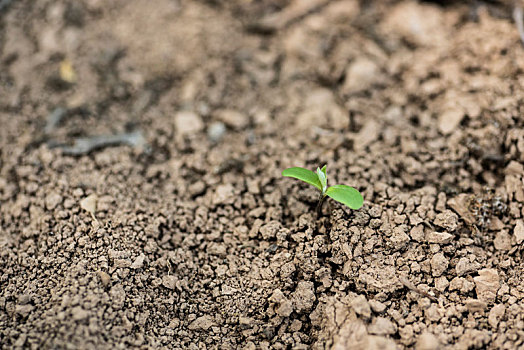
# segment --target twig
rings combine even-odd
[[[51,133],[59,124],[63,118],[66,114],[67,110],[61,107],[56,107],[49,115],[47,119],[46,125],[44,129],[44,133],[47,134]]]
[[[415,286],[414,284],[405,277],[403,276],[399,276],[399,281],[407,288],[417,293],[429,298],[431,300],[435,302],[439,301],[437,299],[437,298],[424,291],[423,291]]]
[[[255,32],[266,34],[272,33],[314,12],[329,4],[329,0],[295,0],[290,5],[279,12],[267,15],[258,21],[249,25],[248,24],[248,29]]]
[[[64,154],[69,155],[78,156],[86,154],[94,150],[106,147],[120,145],[124,144],[133,147],[141,147],[145,146],[145,139],[140,131],[136,131],[131,133],[126,133],[114,135],[103,135],[84,138],[76,138],[73,146],[65,146],[61,145],[57,147],[62,148]]]

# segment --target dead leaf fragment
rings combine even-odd
[[[75,82],[76,80],[76,74],[72,66],[71,60],[65,59],[60,63],[59,75],[60,73],[60,78],[64,81],[71,84]]]
[[[98,198],[96,194],[91,194],[80,201],[80,207],[90,213],[92,217],[96,220],[95,215],[97,204]]]

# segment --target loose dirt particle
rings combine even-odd
[[[475,272],[480,268],[479,264],[475,262],[472,262],[467,258],[464,257],[459,259],[458,263],[457,263],[455,268],[457,276],[462,276],[470,273]]]
[[[372,323],[369,327],[368,325],[368,330],[370,334],[381,335],[391,335],[397,332],[397,326],[392,322],[388,319],[383,317],[377,317],[375,318],[374,318]]]
[[[487,304],[484,302],[477,299],[467,299],[465,303],[466,308],[471,312],[478,312],[483,311],[487,308]]]
[[[524,240],[524,221],[522,220],[517,220],[515,225],[514,232],[514,236],[517,244],[521,244]]]
[[[174,290],[176,286],[177,279],[175,276],[169,275],[167,275],[162,277],[162,285],[167,288],[173,290]]]
[[[105,272],[103,271],[98,271],[98,275],[103,286],[106,287],[108,286],[111,280],[110,276]]]
[[[441,227],[445,229],[449,232],[453,232],[457,229],[458,225],[458,216],[450,210],[447,210],[442,213],[437,214],[436,219],[432,222],[436,225]]]
[[[194,320],[188,327],[189,330],[197,330],[206,331],[210,329],[211,327],[215,326],[215,323],[213,317],[209,315],[204,315]]]
[[[441,276],[447,269],[449,264],[449,260],[445,257],[445,255],[441,253],[437,253],[432,257],[431,262],[432,275],[436,277]]]
[[[63,199],[63,197],[59,194],[56,192],[52,192],[46,196],[45,201],[46,208],[47,210],[51,210],[55,209],[58,205],[62,203]]]
[[[140,254],[134,261],[131,265],[131,268],[136,269],[142,268],[144,264],[145,259],[145,255],[144,254]]]
[[[423,332],[418,338],[415,347],[416,350],[436,350],[440,349],[441,345],[438,339],[434,334],[426,332]]]
[[[369,304],[372,310],[376,313],[381,313],[385,311],[386,307],[386,305],[385,305],[379,301],[375,300],[371,300],[370,299]]]
[[[493,242],[495,249],[503,251],[507,251],[511,249],[511,237],[507,231],[503,230],[498,232],[497,233]]]
[[[175,114],[174,118],[175,122],[175,127],[176,131],[179,136],[190,135],[195,134],[203,130],[204,126],[200,116],[196,113],[192,111],[180,111]]]
[[[489,313],[488,320],[488,321],[491,326],[492,327],[496,329],[498,327],[499,323],[505,314],[506,308],[503,304],[497,304],[492,307]]]
[[[443,244],[449,244],[452,240],[454,236],[452,234],[445,232],[439,232],[431,231],[426,234],[426,240],[428,243]]]
[[[85,310],[78,306],[72,309],[72,314],[73,320],[78,321],[85,319],[89,316],[89,312]]]
[[[314,290],[314,282],[299,282],[295,291],[292,296],[292,300],[295,310],[299,313],[306,311],[309,311],[312,307],[314,303],[316,298]]]
[[[227,110],[218,110],[216,113],[216,118],[224,123],[229,126],[238,130],[245,128],[249,122],[249,118],[245,115],[239,112],[240,111],[225,109]]]
[[[364,295],[360,295],[353,299],[351,303],[351,307],[355,310],[356,313],[360,315],[365,319],[369,319],[371,315],[371,309],[369,304],[366,299]]]
[[[492,303],[496,300],[497,292],[500,286],[499,277],[498,273],[496,269],[483,269],[478,271],[479,276],[473,278],[476,285],[476,291],[478,299],[487,303]]]

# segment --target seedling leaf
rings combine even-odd
[[[325,193],[327,189],[327,178],[325,172],[324,172],[319,168],[317,168],[317,175],[322,187],[322,194],[326,194]]]
[[[293,167],[291,168],[285,169],[282,173],[283,176],[295,178],[305,182],[314,186],[322,192],[322,185],[317,175],[312,171],[304,168],[298,167]]]
[[[352,187],[344,185],[335,185],[328,188],[326,192],[326,195],[339,202],[346,205],[352,209],[356,210],[362,207],[363,203],[363,198],[359,191]]]

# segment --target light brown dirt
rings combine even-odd
[[[0,348],[63,349],[481,349],[515,349],[524,347],[523,215],[524,189],[523,49],[508,4],[474,2],[420,3],[413,1],[230,1],[30,1],[12,1],[0,14]],[[352,185],[364,193],[365,205],[356,212],[329,200],[320,219],[315,218],[316,190],[279,174],[290,165],[313,168],[327,163],[329,182]],[[100,147],[80,156],[64,155],[63,148],[79,138],[139,131],[146,142]]]

